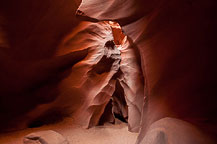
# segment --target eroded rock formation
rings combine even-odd
[[[137,143],[140,143],[146,134],[149,127],[155,122],[166,117],[178,118],[194,124],[203,132],[204,140],[208,134],[211,138],[216,137],[216,131],[214,127],[216,126],[216,114],[217,110],[216,103],[216,86],[215,82],[217,78],[216,75],[216,50],[215,51],[216,44],[214,39],[216,30],[215,26],[216,20],[216,2],[212,0],[205,1],[201,0],[195,1],[186,1],[178,0],[174,1],[164,0],[149,1],[135,0],[136,1],[128,0],[109,1],[97,0],[93,1],[83,0],[79,8],[87,17],[98,20],[114,20],[120,23],[125,34],[129,36],[138,48],[141,55],[141,60],[145,83],[145,95],[147,95],[147,101],[143,108],[142,129]],[[103,5],[96,5],[100,2]],[[190,136],[190,132],[185,135]]]
[[[129,123],[129,131],[139,132],[143,100],[143,81],[139,63],[134,47],[130,43],[128,39],[122,32],[121,28],[117,23],[105,21],[99,22],[95,21],[87,22],[80,22],[72,15],[75,23],[65,36],[61,38],[52,51],[51,56],[44,58],[38,57],[36,52],[32,61],[26,62],[29,57],[28,52],[32,52],[26,50],[27,46],[32,46],[36,38],[34,32],[29,32],[31,34],[25,42],[17,43],[17,50],[23,50],[17,59],[8,55],[15,52],[9,49],[14,46],[11,44],[6,52],[2,52],[10,63],[4,69],[10,71],[8,77],[2,78],[2,89],[1,104],[3,117],[2,122],[7,124],[2,125],[2,130],[14,130],[29,127],[37,127],[42,125],[60,121],[66,116],[74,118],[72,122],[83,126],[87,128],[108,122],[114,122],[115,117]],[[1,40],[6,43],[7,38],[11,38],[10,35],[6,38],[3,34],[11,34],[3,31],[1,31],[2,36]],[[38,46],[32,48],[38,49],[46,48],[41,45],[42,40],[37,39]],[[45,8],[45,21],[47,21],[47,17],[52,15]],[[35,29],[41,30],[44,24],[38,24]],[[44,31],[39,31],[46,39],[50,39],[50,36],[44,36]],[[53,4],[50,9],[57,9]],[[27,56],[22,58],[23,54],[27,54]],[[3,44],[2,49],[7,48]],[[103,118],[109,115],[109,119]],[[38,15],[33,12],[32,15]],[[18,120],[19,123],[13,122]],[[9,70],[13,67],[13,71]]]
[[[0,77],[0,93],[1,131],[5,129],[18,129],[26,127],[26,122],[29,118],[24,116],[39,104],[42,104],[51,102],[57,98],[59,94],[58,83],[68,75],[63,72],[86,56],[88,51],[86,50],[80,52],[72,53],[62,56],[54,56],[58,44],[64,35],[75,26],[79,23],[71,14],[76,11],[78,2],[69,0],[63,1],[29,1],[25,0],[19,1],[9,0],[11,1],[1,1],[0,11],[1,19],[1,40],[0,57],[1,61],[0,64],[1,68]],[[62,115],[61,113],[53,111],[54,113]],[[68,6],[67,9],[62,9],[62,7]],[[2,39],[4,44],[2,46]]]
[[[155,143],[162,142],[177,143],[180,137],[184,138],[182,143],[216,143],[217,139],[216,124],[217,119],[216,90],[217,73],[216,62],[216,13],[217,5],[215,0],[177,0],[173,1],[165,0],[83,0],[79,7],[79,1],[67,0],[61,1],[55,0],[51,2],[39,0],[30,1],[24,0],[18,2],[12,0],[8,2],[1,2],[0,45],[0,65],[2,69],[0,73],[1,94],[0,98],[1,116],[1,130],[11,128],[24,128],[29,125],[33,126],[40,125],[41,121],[50,123],[57,117],[69,116],[74,117],[74,123],[79,123],[86,127],[90,127],[107,121],[114,122],[114,115],[128,122],[130,131],[140,131],[137,143]],[[108,21],[117,21],[121,26],[125,35],[121,34],[121,30],[117,23]],[[179,128],[178,132],[173,128]]]

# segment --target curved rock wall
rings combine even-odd
[[[67,116],[73,118],[72,122],[83,126],[87,128],[106,122],[113,122],[116,116],[124,121],[128,121],[130,130],[135,132],[140,129],[141,114],[143,102],[143,82],[139,63],[134,49],[127,38],[123,34],[119,25],[112,22],[80,22],[75,16],[77,1],[61,1],[47,2],[37,1],[28,2],[24,0],[19,3],[15,1],[11,1],[13,5],[5,3],[8,9],[2,9],[1,29],[1,55],[3,55],[1,65],[4,71],[1,72],[1,113],[2,117],[1,122],[1,131],[7,130],[7,131],[39,126],[60,121]],[[107,111],[109,111],[110,119],[102,118],[107,115]],[[2,19],[6,17],[7,25]]]
[[[216,10],[217,5],[215,0],[178,0],[174,1],[166,0],[89,0],[83,0],[78,10],[86,16],[82,19],[92,21],[79,23],[75,16],[79,1],[65,0],[45,1],[41,0],[33,1],[22,0],[18,2],[14,0],[1,2],[1,19],[0,64],[1,68],[0,75],[1,93],[0,98],[1,116],[1,130],[8,126],[15,128],[24,128],[28,124],[35,126],[41,120],[59,114],[58,117],[69,116],[75,117],[75,122],[79,122],[88,127],[98,124],[103,114],[108,108],[111,103],[110,98],[116,95],[115,87],[119,84],[123,89],[121,95],[117,101],[125,97],[127,104],[120,103],[112,110],[120,113],[126,120],[128,115],[129,129],[137,132],[140,128],[140,121],[142,116],[140,135],[137,143],[149,140],[152,127],[165,126],[170,122],[166,117],[176,118],[193,124],[191,125],[180,122],[187,127],[196,127],[199,132],[191,140],[201,137],[206,141],[206,135],[216,140],[216,114],[217,110],[216,101],[216,51]],[[107,42],[113,40],[112,27],[106,22],[99,21],[111,20],[116,21],[121,25],[124,32],[129,38],[121,46],[115,46]],[[185,132],[186,137],[191,136],[192,128]],[[173,131],[168,130],[163,137]],[[140,72],[140,61],[143,77]],[[130,108],[126,111],[126,104]],[[176,119],[171,121],[177,123]],[[139,53],[135,52],[138,48]],[[159,121],[161,119],[166,121]]]
[[[195,125],[204,132],[203,136],[207,135],[216,137],[216,115],[217,111],[216,102],[216,67],[216,49],[215,51],[216,44],[214,39],[216,34],[216,14],[216,1],[212,0],[205,1],[201,0],[196,1],[190,0],[183,1],[181,0],[172,1],[168,0],[144,0],[146,1],[138,0],[134,1],[130,0],[107,1],[99,0],[91,1],[83,0],[78,9],[89,17],[100,20],[115,20],[120,23],[125,34],[129,36],[138,48],[141,55],[141,60],[143,72],[145,79],[145,92],[147,96],[147,101],[143,108],[142,129],[137,143],[140,143],[151,124],[165,117],[178,118],[189,122]],[[92,10],[97,11],[97,14],[92,12]],[[190,136],[190,132],[185,134]],[[103,3],[98,6],[97,3]]]
[[[79,23],[72,14],[76,11],[78,3],[77,1],[66,0],[62,1],[46,1],[40,0],[30,1],[24,0],[18,1],[11,0],[7,1],[1,1],[0,7],[1,23],[1,40],[0,57],[1,61],[0,64],[1,68],[0,75],[0,93],[1,130],[8,126],[13,129],[17,129],[17,127],[23,128],[24,126],[21,122],[29,119],[23,115],[30,111],[39,104],[51,102],[58,97],[59,92],[58,83],[68,75],[62,73],[64,71],[82,59],[87,55],[87,50],[74,53],[69,53],[63,56],[56,56],[55,53],[57,48],[63,36]],[[19,116],[23,116],[22,118],[18,118]]]

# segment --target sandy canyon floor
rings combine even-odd
[[[120,122],[119,123],[114,125],[112,124],[106,124],[103,126],[99,126],[88,129],[85,129],[78,125],[71,125],[71,119],[67,119],[57,124],[51,125],[47,125],[37,128],[31,128],[20,131],[9,133],[1,134],[0,137],[0,144],[22,144],[23,142],[23,137],[28,134],[34,132],[36,132],[46,130],[53,130],[61,134],[68,140],[70,144],[134,144],[136,140],[138,134],[129,132],[128,129],[127,124]]]

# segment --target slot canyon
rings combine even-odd
[[[0,144],[217,144],[217,45],[216,41],[217,27],[217,0],[211,0],[18,0],[1,0],[0,5]]]

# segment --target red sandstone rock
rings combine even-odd
[[[79,23],[71,13],[76,11],[77,7],[76,5],[77,1],[66,0],[64,1],[47,1],[39,0],[31,1],[25,0],[17,1],[12,0],[8,1],[2,1],[0,5],[0,15],[5,19],[2,24],[2,17],[0,26],[1,28],[0,68],[1,66],[0,75],[0,104],[1,122],[0,126],[1,131],[5,129],[5,127],[10,127],[10,129],[17,129],[26,127],[29,118],[24,115],[33,109],[38,105],[53,102],[58,96],[59,92],[58,83],[67,75],[66,70],[82,59],[87,55],[87,51],[75,53],[69,53],[63,56],[55,56],[56,49],[62,38],[69,31]],[[63,114],[55,111],[57,110],[48,110],[61,115]],[[2,45],[2,40],[4,41],[4,45]],[[19,121],[19,123],[15,123],[15,121]],[[68,7],[65,9],[62,7]]]
[[[84,28],[95,24],[86,22],[79,24],[71,14],[75,13],[77,1],[57,1],[48,2],[23,0],[19,3],[14,1],[4,8],[2,13],[8,22],[7,29],[11,30],[2,37],[8,37],[10,49],[1,49],[1,78],[1,105],[4,117],[3,122],[15,117],[21,121],[26,118],[21,127],[36,118],[43,119],[50,113],[60,113],[61,117],[73,113],[76,120],[88,127],[97,124],[115,89],[115,80],[111,78],[120,68],[123,73],[122,77],[118,77],[120,84],[125,90],[126,101],[129,107],[128,118],[130,128],[138,130],[140,118],[142,112],[142,127],[137,143],[141,143],[151,130],[155,122],[161,123],[160,119],[167,117],[177,118],[189,122],[199,129],[204,132],[201,137],[207,138],[204,133],[215,139],[216,135],[216,79],[216,45],[215,41],[216,27],[216,0],[208,0],[188,1],[178,0],[174,1],[164,0],[145,1],[141,0],[83,0],[79,10],[85,14],[83,19],[95,22],[107,20],[114,20],[120,23],[129,40],[134,47],[121,50],[103,50],[105,42],[101,36],[112,36],[110,27],[106,30],[97,23],[94,23],[100,27],[87,29],[82,33],[78,32]],[[45,80],[49,71],[44,71],[48,65],[44,66],[44,62],[49,64],[49,68],[53,68],[53,61],[56,69],[63,64],[55,63],[57,55],[64,62],[68,57],[64,55],[74,51],[87,48],[92,49],[84,60],[73,66],[74,62],[64,73],[58,75],[57,83],[49,80],[49,85],[46,80],[41,87],[36,86],[28,88],[38,79]],[[139,58],[128,51],[138,49],[141,56],[141,66],[145,84],[144,88],[145,94],[141,98],[142,92],[140,85],[136,88],[135,84],[141,83],[139,71],[136,67],[140,67],[133,57],[132,62],[121,54]],[[57,47],[63,35],[75,28],[66,38],[62,45]],[[91,33],[90,41],[86,42],[83,38],[90,38],[85,36],[78,37],[74,35],[83,35]],[[102,44],[99,49],[93,51],[92,44]],[[126,108],[122,107],[118,109],[126,116]],[[104,67],[102,63],[109,63],[111,69]],[[125,64],[134,69],[130,71],[126,68]],[[141,105],[146,95],[143,111]],[[188,131],[187,138],[191,136],[192,132]],[[119,65],[120,55],[123,60]],[[9,44],[3,40],[4,46]],[[92,62],[87,60],[93,56]],[[135,104],[140,107],[137,111]],[[62,9],[62,7],[69,6],[69,8]],[[172,130],[165,133],[169,135]],[[87,119],[81,116],[87,115]],[[191,138],[197,140],[197,136]],[[94,43],[91,38],[97,41]],[[183,124],[188,127],[188,123]],[[84,54],[81,59],[87,55]],[[45,68],[40,71],[41,67]],[[40,75],[36,74],[37,70]],[[128,78],[129,82],[124,78]]]
[[[9,57],[8,60],[12,63],[5,69],[9,69],[11,65],[25,66],[23,69],[9,73],[12,79],[16,79],[17,83],[8,83],[9,87],[13,86],[15,88],[9,93],[8,89],[4,89],[3,93],[9,96],[6,100],[4,95],[2,98],[2,102],[8,103],[14,94],[14,99],[17,99],[16,103],[23,106],[19,108],[12,107],[13,103],[3,106],[6,113],[10,106],[11,111],[8,111],[10,117],[5,117],[2,121],[9,123],[5,126],[9,126],[8,130],[19,129],[24,128],[28,126],[33,127],[58,121],[62,119],[62,117],[69,116],[74,118],[73,123],[78,123],[88,128],[99,124],[106,107],[111,99],[113,100],[112,113],[113,118],[115,113],[122,115],[126,120],[128,117],[128,106],[129,108],[129,116],[130,130],[134,131],[138,131],[140,122],[141,108],[142,108],[140,104],[138,111],[136,107],[138,117],[136,121],[131,122],[134,106],[134,100],[136,96],[140,96],[143,91],[141,88],[142,84],[139,77],[135,76],[131,78],[128,76],[132,73],[126,70],[126,67],[130,67],[132,71],[139,72],[139,69],[134,52],[131,49],[127,50],[129,46],[129,42],[125,39],[124,44],[122,42],[125,36],[121,32],[120,27],[116,28],[112,28],[108,22],[101,22],[97,23],[87,22],[82,22],[72,29],[60,43],[52,57],[27,63],[24,61],[14,61],[14,59]],[[122,93],[122,99],[118,98],[115,92],[116,88],[118,92],[117,82],[122,90],[124,87],[124,93]],[[9,120],[12,116],[16,120],[21,122],[15,123]],[[138,88],[132,87],[137,80],[139,86]],[[118,44],[123,44],[118,46],[114,44],[113,39]],[[119,71],[123,71],[121,75],[118,75]],[[30,94],[31,98],[26,97]],[[32,44],[29,40],[26,42]],[[118,112],[114,110],[119,108]],[[15,85],[19,82],[19,86]],[[118,102],[118,106],[114,104]],[[123,55],[120,54],[123,50]],[[125,100],[128,102],[124,104]]]
[[[145,135],[147,130],[154,122],[166,117],[173,117],[185,120],[197,126],[204,131],[209,133],[211,137],[216,135],[216,114],[217,110],[216,103],[216,86],[215,82],[217,79],[216,74],[216,51],[215,35],[216,29],[215,25],[216,21],[216,2],[212,0],[205,1],[201,0],[197,1],[184,1],[180,0],[174,1],[165,0],[147,1],[138,0],[134,1],[130,0],[106,1],[99,0],[91,1],[84,0],[79,7],[79,10],[83,12],[89,17],[100,20],[115,20],[120,23],[126,35],[129,36],[138,48],[141,55],[141,60],[144,78],[145,78],[145,90],[147,97],[147,101],[144,106],[142,122],[142,129],[137,143],[141,143],[141,141]],[[96,4],[101,2],[101,6]]]

